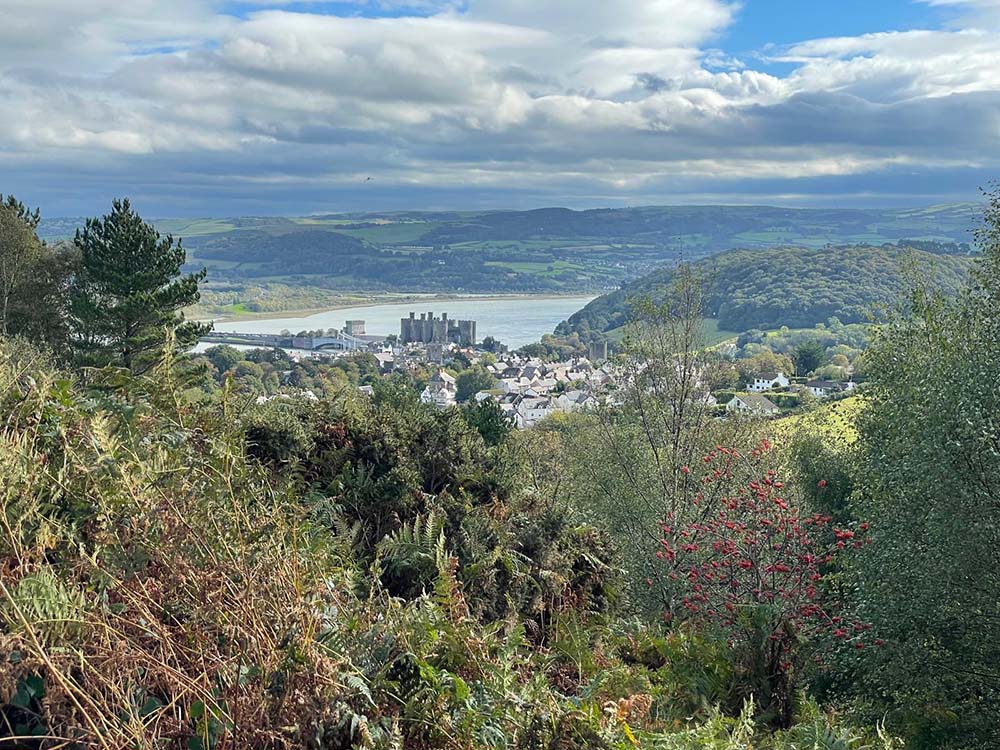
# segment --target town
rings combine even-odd
[[[202,345],[231,345],[246,349],[279,349],[293,361],[309,360],[319,363],[349,362],[363,356],[374,360],[379,378],[399,374],[409,376],[420,389],[420,402],[443,410],[463,403],[493,401],[514,426],[521,429],[532,427],[552,416],[591,410],[601,406],[621,406],[621,398],[638,374],[623,364],[605,340],[592,342],[584,355],[556,360],[533,356],[523,350],[513,351],[490,337],[477,341],[477,320],[451,320],[445,312],[439,318],[434,312],[411,313],[400,320],[399,334],[380,335],[367,333],[365,320],[347,320],[342,328],[272,334],[212,332],[202,337]],[[794,376],[774,368],[731,387],[720,387],[713,376],[703,368],[697,372],[690,396],[718,418],[739,414],[768,417],[779,416],[816,399],[830,399],[851,394],[859,386],[851,374],[840,380]],[[257,402],[289,397],[287,387],[280,393],[261,393]],[[375,391],[370,382],[355,385],[364,396]],[[306,388],[299,392],[310,400],[317,395]],[[292,371],[284,370],[286,380]]]

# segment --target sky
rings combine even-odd
[[[1000,176],[1000,0],[345,0],[337,2],[270,0],[0,0],[0,193],[12,193],[50,217],[105,214],[113,197],[128,196],[150,218],[407,210],[616,206],[691,203],[762,204],[801,206],[910,206],[977,199],[979,189]]]

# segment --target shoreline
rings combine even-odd
[[[499,294],[465,295],[445,294],[429,296],[420,294],[408,296],[404,295],[397,297],[377,297],[365,300],[349,301],[313,308],[304,308],[289,310],[213,315],[207,312],[192,316],[192,321],[222,323],[266,319],[300,319],[328,312],[363,307],[388,306],[387,305],[469,301],[543,300],[584,298],[595,299],[600,294],[565,294],[543,293],[541,294]]]

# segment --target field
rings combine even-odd
[[[863,396],[850,396],[845,398],[826,404],[805,413],[795,413],[777,420],[774,424],[777,435],[783,438],[792,438],[798,431],[808,428],[815,430],[832,443],[845,447],[852,445],[858,440],[856,421],[864,406]]]
[[[179,237],[209,236],[228,232],[236,229],[236,225],[223,219],[168,220],[156,221],[157,230],[164,234],[169,234]]]
[[[966,254],[975,208],[972,203],[896,210],[809,210],[756,206],[679,206],[575,211],[558,207],[526,211],[436,212],[398,212],[320,215],[300,217],[167,218],[153,222],[161,232],[183,240],[191,270],[209,269],[205,289],[236,294],[239,289],[274,286],[305,286],[325,289],[327,294],[366,293],[580,294],[609,292],[681,259],[694,261],[739,247],[757,251],[778,245],[822,250],[830,244],[894,243],[910,238],[932,238],[945,246],[944,253]],[[84,219],[47,219],[39,229],[42,237],[50,241],[71,238]],[[712,343],[728,336],[710,331]]]
[[[724,330],[719,328],[718,321],[712,318],[703,318],[701,321],[701,334],[703,342],[706,347],[714,347],[725,342],[735,339],[738,335],[736,332]],[[623,326],[607,332],[608,340],[614,343],[618,343],[622,341],[626,332],[626,327]]]

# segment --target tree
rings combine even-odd
[[[22,336],[44,345],[57,352],[62,352],[67,338],[67,289],[70,278],[75,271],[77,254],[72,247],[62,244],[51,247],[40,241],[35,232],[39,219],[38,211],[30,211],[10,195],[5,202],[0,197],[0,334]]]
[[[472,363],[468,356],[462,351],[458,350],[453,353],[450,358],[449,365],[450,369],[458,371],[464,370],[470,368]]]
[[[473,367],[461,372],[456,379],[456,401],[461,402],[467,401],[480,391],[492,389],[496,384],[495,377],[484,368],[480,367]]]
[[[181,310],[197,302],[200,297],[198,287],[206,272],[180,275],[187,256],[184,249],[169,236],[163,237],[134,211],[126,199],[114,201],[111,213],[99,219],[88,219],[84,229],[77,232],[74,242],[80,253],[80,268],[71,291],[71,319],[74,347],[80,364],[96,366],[121,366],[137,374],[147,372],[156,364],[165,341],[167,329],[173,329],[178,347],[183,349],[194,344],[211,326],[185,320]]]
[[[741,378],[745,381],[751,381],[757,378],[773,378],[779,373],[791,374],[794,368],[792,361],[786,356],[769,351],[763,351],[749,358],[740,360],[736,364]]]
[[[1000,367],[1000,190],[992,193],[978,241],[984,253],[966,291],[956,300],[917,289],[904,312],[879,330],[865,356],[869,385],[861,418],[857,479],[877,543],[862,556],[855,584],[861,616],[873,621],[889,642],[888,650],[851,680],[873,715],[889,710],[894,730],[905,732],[912,748],[994,748],[1000,746],[1000,551],[1000,390],[996,385]]]
[[[826,351],[820,342],[816,340],[811,340],[798,345],[795,349],[792,356],[795,366],[796,374],[802,376],[806,375],[822,366],[827,360]]]
[[[620,405],[602,405],[591,414],[575,415],[567,437],[567,453],[576,464],[573,480],[579,506],[593,509],[620,538],[634,598],[650,613],[662,610],[671,597],[671,586],[651,555],[660,542],[660,524],[669,512],[686,519],[692,509],[682,489],[686,480],[681,469],[704,451],[719,424],[711,418],[707,388],[702,375],[707,358],[702,321],[702,285],[685,266],[657,303],[648,298],[631,302],[635,317],[627,326],[623,342]],[[656,585],[644,586],[648,578]]]
[[[0,193],[0,207],[4,208],[12,212],[28,226],[31,231],[36,231],[40,223],[40,212],[37,208],[33,211],[29,210],[22,202],[18,200],[12,195],[7,195],[6,201]]]
[[[487,398],[480,402],[470,402],[462,410],[467,423],[478,431],[488,446],[496,446],[502,444],[514,429],[514,423],[513,418],[504,413],[497,401],[491,398]]]
[[[0,334],[7,336],[13,332],[11,322],[11,311],[17,297],[31,279],[40,263],[42,252],[42,246],[33,229],[12,206],[3,203],[0,207]]]
[[[766,439],[746,453],[719,445],[701,458],[702,472],[683,466],[683,491],[695,513],[682,522],[676,513],[668,513],[662,526],[663,535],[657,555],[681,596],[665,614],[706,629],[724,632],[741,679],[733,710],[739,710],[745,699],[753,697],[760,721],[784,728],[792,723],[797,688],[808,658],[818,648],[844,642],[858,651],[884,642],[872,636],[869,624],[843,617],[836,592],[834,563],[841,552],[862,549],[868,540],[869,523],[861,522],[853,526],[835,525],[830,515],[808,511],[797,490],[781,481],[775,468],[769,468],[773,448]]]
[[[248,359],[241,350],[229,345],[220,345],[211,347],[204,352],[204,355],[211,363],[221,375],[227,372],[240,363]]]
[[[69,293],[70,285],[79,265],[79,253],[71,243],[64,242],[53,245],[42,245],[39,260],[30,276],[22,286],[10,311],[10,318],[14,332],[43,344],[60,355],[65,354],[69,338]]]

